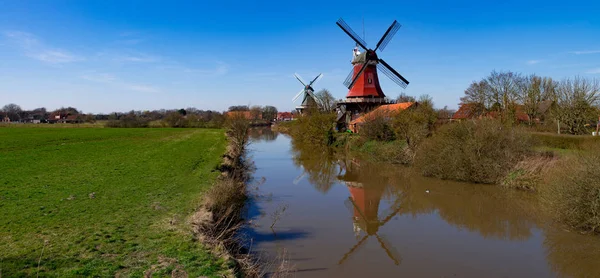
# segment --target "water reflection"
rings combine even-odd
[[[248,133],[251,140],[254,141],[272,141],[276,140],[279,134],[279,133],[274,131],[269,128],[259,127],[261,128],[251,128]]]
[[[410,168],[361,160],[335,153],[331,150],[302,145],[283,135],[260,136],[260,143],[254,144],[259,150],[254,157],[259,176],[268,179],[262,190],[273,194],[277,201],[289,204],[289,212],[276,224],[277,233],[296,235],[279,239],[268,236],[270,223],[267,216],[263,226],[268,227],[257,232],[259,238],[258,247],[274,254],[281,248],[286,248],[299,271],[296,276],[318,277],[367,277],[428,276],[497,277],[600,276],[600,242],[598,238],[565,231],[548,225],[547,216],[543,214],[535,194],[503,189],[493,186],[445,181],[423,177]],[[262,202],[260,206],[266,215],[277,209],[279,203],[271,204]]]
[[[338,160],[342,173],[336,178],[346,184],[351,196],[345,202],[346,206],[352,214],[354,231],[357,238],[362,231],[366,234],[346,253],[338,263],[341,264],[363,244],[371,236],[375,236],[381,247],[396,266],[400,264],[401,258],[398,253],[384,237],[378,234],[379,228],[383,226],[391,220],[401,209],[399,198],[394,203],[390,212],[382,214],[385,215],[380,221],[378,210],[379,212],[380,202],[385,189],[391,187],[383,187],[378,185],[383,184],[387,184],[386,178],[379,180],[377,175],[370,179],[362,179],[366,176],[359,161],[354,159]],[[366,167],[367,171],[370,168]]]

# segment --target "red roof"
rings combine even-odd
[[[415,102],[402,102],[404,103],[390,104],[386,105],[382,105],[378,107],[374,110],[370,112],[365,114],[358,118],[350,122],[351,125],[363,123],[368,120],[379,114],[383,114],[387,116],[388,116],[392,113],[396,112],[396,113],[407,109],[415,104]]]
[[[466,103],[461,105],[457,112],[455,112],[452,118],[454,120],[467,119],[474,118],[481,115],[476,115],[475,109],[478,104],[474,103]],[[524,105],[516,105],[516,114],[515,116],[518,121],[529,121],[529,117],[524,110]],[[492,118],[498,118],[498,112],[494,111],[485,113],[485,116]]]
[[[294,118],[292,113],[288,112],[278,112],[277,115],[277,119],[292,119]]]

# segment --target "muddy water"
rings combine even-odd
[[[542,214],[534,195],[490,186],[461,183],[425,178],[404,167],[373,163],[350,157],[339,157],[310,146],[296,146],[289,137],[266,130],[253,130],[251,150],[256,167],[255,178],[264,180],[251,204],[250,211],[253,227],[248,233],[252,240],[252,249],[266,258],[284,257],[295,270],[294,276],[299,277],[552,277],[560,276],[600,277],[600,238],[583,235],[554,228]]]

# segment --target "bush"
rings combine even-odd
[[[134,114],[130,113],[122,116],[117,120],[118,119],[112,119],[106,122],[105,126],[107,127],[120,128],[144,128],[149,126],[150,120],[148,119],[137,116]]]
[[[442,127],[431,137],[422,144],[415,159],[415,163],[424,175],[447,179],[480,183],[499,183],[517,163],[523,159],[530,150],[530,142],[529,137],[519,130],[505,127],[499,121],[488,119],[482,119],[451,124]]]
[[[554,171],[551,182],[542,191],[543,198],[549,206],[552,214],[556,216],[559,221],[573,228],[591,233],[600,234],[600,144],[590,144],[584,147],[584,151],[576,153],[575,157],[565,158],[559,167],[554,167]]]
[[[396,139],[394,132],[391,126],[391,122],[388,116],[384,113],[375,113],[368,115],[371,117],[365,117],[365,121],[360,125],[358,134],[362,137],[367,140],[384,141],[392,141]]]
[[[295,121],[294,128],[290,129],[291,134],[300,144],[310,144],[320,146],[324,146],[331,145],[334,141],[334,133],[333,128],[335,120],[335,114],[331,113],[321,112],[315,110],[300,117]]]

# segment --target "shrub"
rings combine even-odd
[[[384,113],[375,113],[368,115],[371,117],[366,117],[365,121],[360,125],[359,130],[359,135],[367,140],[384,141],[392,141],[396,139],[394,132],[391,126],[391,121],[388,116]]]
[[[335,120],[335,114],[331,113],[321,112],[315,110],[300,117],[295,121],[294,128],[290,129],[291,135],[298,141],[303,144],[310,144],[320,146],[324,146],[331,145],[334,141],[334,135],[333,127]]]
[[[418,106],[399,113],[394,117],[393,124],[394,130],[397,138],[401,140],[405,140],[409,148],[414,151],[421,143],[424,139],[431,135],[431,133],[437,120],[437,113],[433,108],[433,104],[431,100],[428,96],[424,95],[420,99]]]
[[[584,147],[584,151],[578,152],[575,156],[564,159],[559,167],[554,167],[554,171],[551,182],[542,191],[543,198],[549,206],[552,215],[555,215],[559,221],[573,228],[600,235],[600,144],[590,144]]]
[[[121,128],[137,128],[148,127],[150,122],[148,119],[141,117],[137,116],[133,113],[129,113],[120,117],[119,119],[112,119],[108,121],[105,125],[106,127]]]
[[[519,130],[505,127],[499,121],[488,119],[482,119],[451,124],[441,127],[438,132],[423,143],[418,152],[415,163],[424,175],[447,179],[480,183],[497,183],[530,151],[530,142],[529,137]]]

